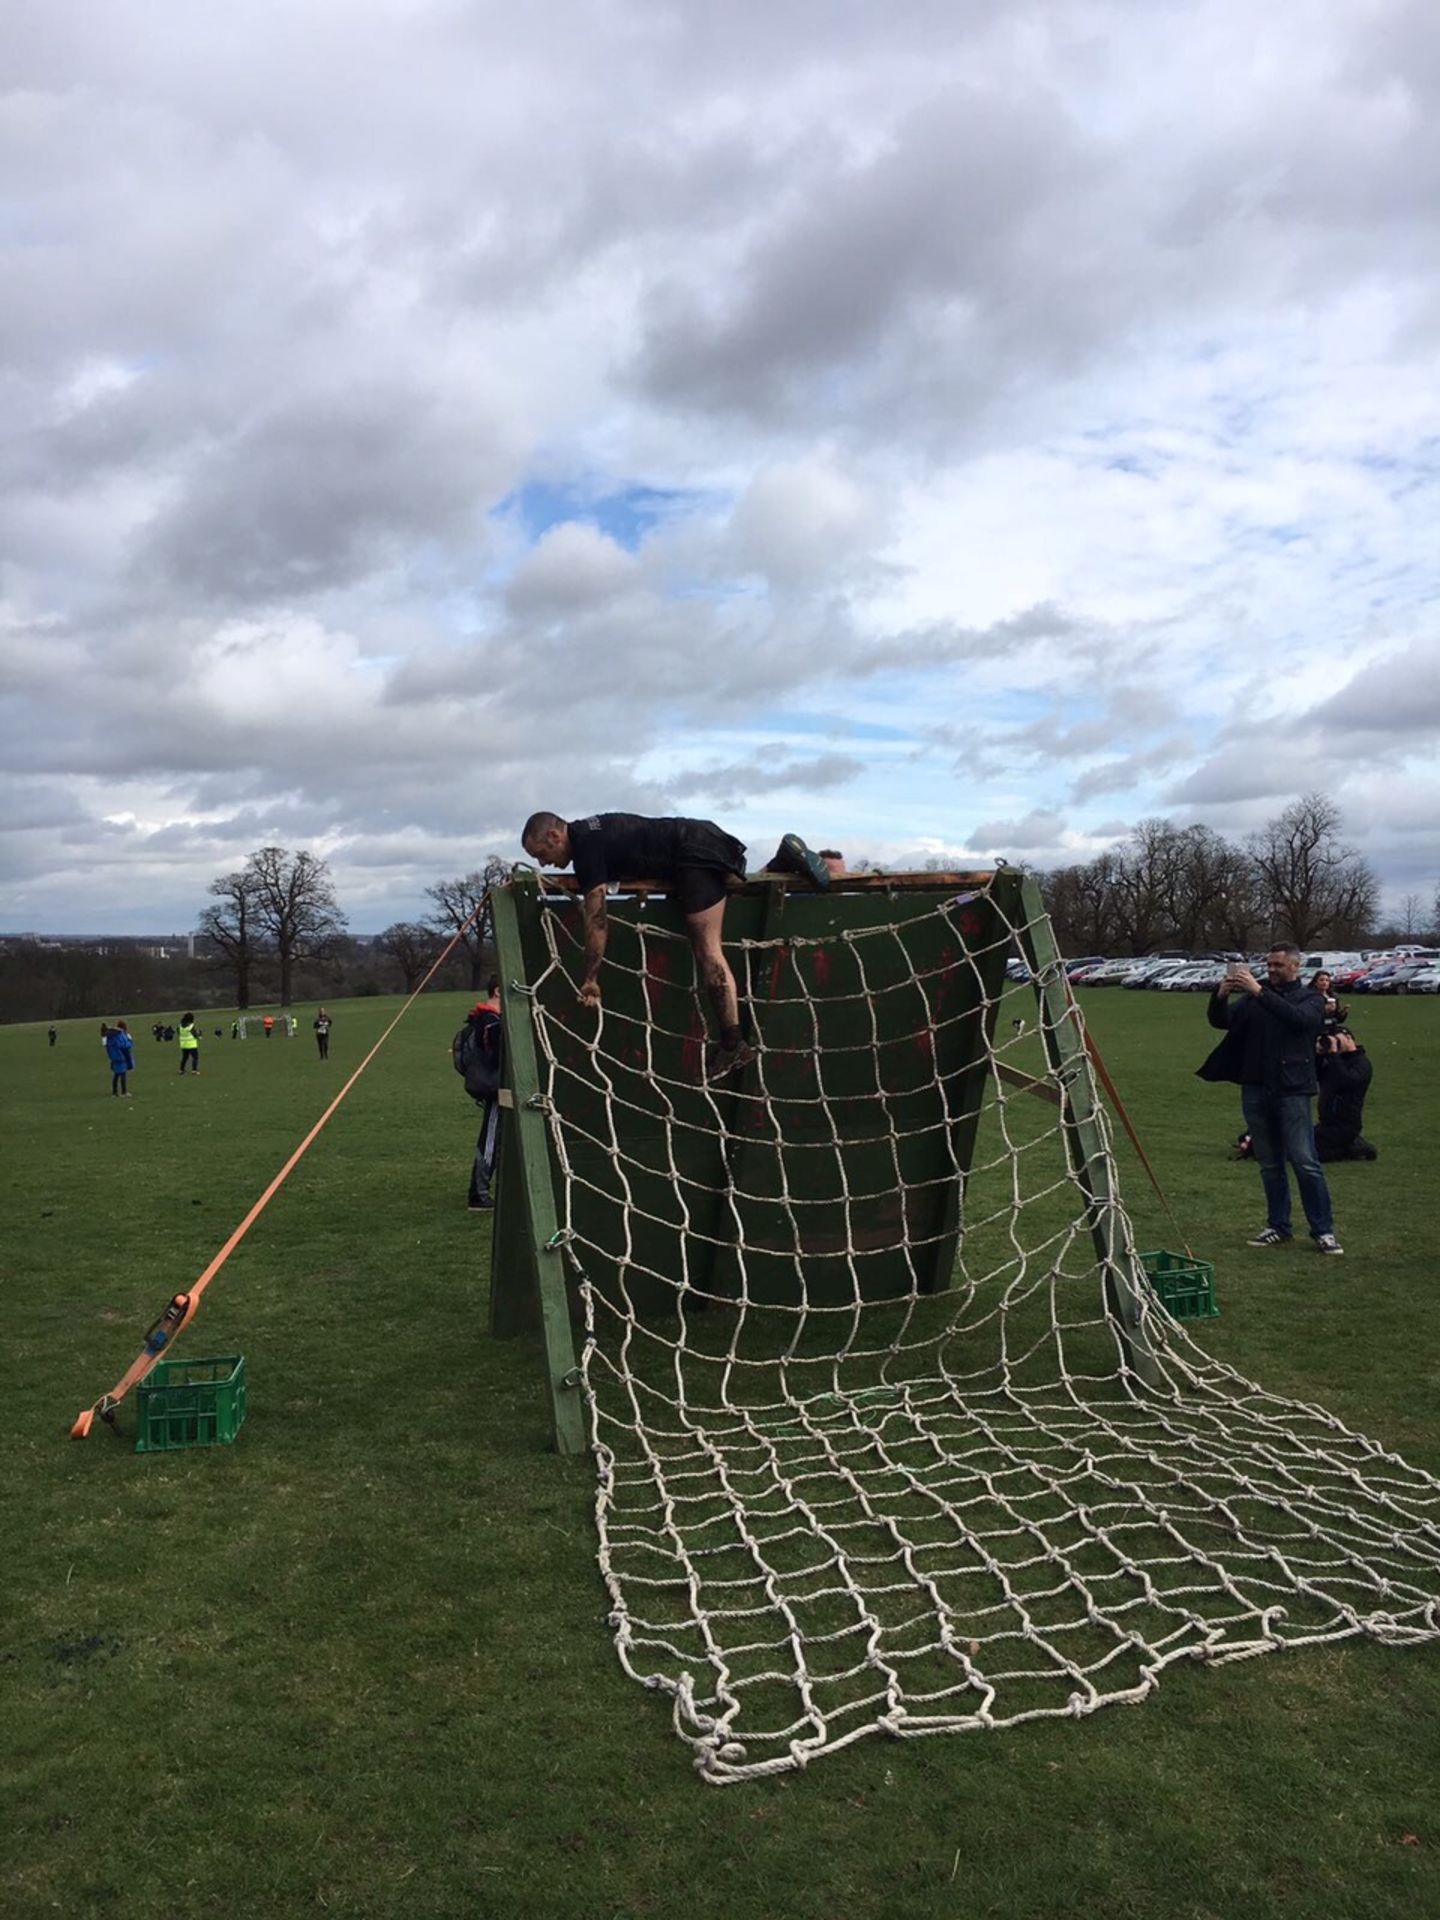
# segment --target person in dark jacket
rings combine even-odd
[[[1345,1159],[1376,1160],[1378,1150],[1362,1137],[1364,1103],[1373,1077],[1372,1062],[1347,1028],[1323,1037],[1317,1061],[1319,1088],[1318,1122],[1315,1133],[1318,1155],[1322,1162]]]
[[[1247,1243],[1257,1247],[1277,1247],[1293,1238],[1288,1165],[1293,1167],[1311,1237],[1320,1253],[1337,1256],[1343,1252],[1335,1233],[1331,1198],[1316,1148],[1310,1103],[1316,1091],[1316,1042],[1324,1020],[1324,997],[1299,981],[1301,955],[1295,945],[1275,945],[1266,957],[1267,983],[1262,985],[1245,965],[1230,967],[1211,998],[1207,1012],[1210,1025],[1224,1030],[1224,1037],[1197,1072],[1202,1079],[1239,1084],[1243,1111],[1267,1202],[1267,1225]]]
[[[474,1153],[467,1204],[471,1211],[490,1211],[494,1205],[492,1187],[498,1162],[501,1123],[499,1098],[502,1075],[503,1048],[498,979],[491,978],[487,999],[473,1006],[466,1024],[451,1046],[454,1063],[464,1076],[466,1089],[481,1110],[481,1123]]]

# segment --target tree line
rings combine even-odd
[[[509,862],[493,854],[478,868],[425,889],[433,910],[419,921],[395,921],[370,942],[351,937],[325,862],[309,852],[266,846],[209,885],[210,903],[198,917],[195,957],[158,958],[118,940],[104,952],[12,940],[0,944],[0,1021],[41,1020],[256,1004],[413,991],[454,936],[457,946],[434,982],[438,989],[481,992],[495,967],[492,931],[483,905],[489,886],[509,873]],[[1440,889],[1431,903],[1407,894],[1396,923],[1379,924],[1379,883],[1369,863],[1342,838],[1340,812],[1323,793],[1301,797],[1244,842],[1232,842],[1204,825],[1180,828],[1162,818],[1142,820],[1123,844],[1090,860],[1036,874],[1063,953],[1143,953],[1163,948],[1252,952],[1282,938],[1304,947],[1349,948],[1440,937]]]
[[[217,968],[230,978],[235,1006],[248,1009],[258,982],[271,986],[281,1006],[292,1004],[301,977],[318,978],[321,990],[338,997],[347,990],[344,962],[346,917],[338,906],[326,863],[307,852],[292,853],[274,846],[258,849],[242,867],[211,882],[212,904],[201,914],[197,930]],[[436,883],[425,891],[435,909],[425,920],[392,922],[369,946],[401,992],[413,992],[453,939],[457,946],[437,984],[481,991],[494,964],[493,936],[486,901],[490,885],[509,874],[509,863],[492,854],[480,869]]]
[[[1142,820],[1123,844],[1084,863],[1053,869],[1037,877],[1063,953],[1143,954],[1163,948],[1252,952],[1281,939],[1303,947],[1356,948],[1430,930],[1379,926],[1380,883],[1368,862],[1342,839],[1340,812],[1326,796],[1314,792],[1299,799],[1242,842],[1232,842],[1203,824],[1181,828],[1161,818]],[[1409,897],[1406,916],[1418,923],[1426,917],[1417,898]],[[1432,922],[1440,920],[1440,898],[1437,894]]]

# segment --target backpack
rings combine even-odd
[[[467,1094],[477,1100],[493,1098],[501,1086],[501,1022],[497,1013],[487,1010],[473,1015],[452,1039],[452,1064],[463,1078]]]

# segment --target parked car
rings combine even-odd
[[[1091,986],[1109,986],[1117,984],[1127,977],[1135,964],[1134,959],[1116,959],[1089,970],[1083,975],[1084,983]]]
[[[1409,993],[1440,993],[1440,962],[1426,962],[1421,971],[1410,980],[1407,989]]]
[[[1386,984],[1400,969],[1400,963],[1392,963],[1386,964],[1377,964],[1369,968],[1354,980],[1349,990],[1356,994],[1368,994],[1386,991]]]
[[[1341,969],[1332,975],[1332,989],[1337,992],[1342,991],[1354,991],[1357,983],[1375,962],[1361,958],[1356,964]]]
[[[1125,981],[1126,988],[1157,988],[1165,978],[1194,964],[1190,960],[1179,961],[1172,959],[1157,959],[1146,963]]]
[[[1391,970],[1383,982],[1374,987],[1372,991],[1384,993],[1401,994],[1408,992],[1415,977],[1425,972],[1430,962],[1423,960],[1417,960]]]
[[[1223,967],[1213,962],[1203,961],[1186,963],[1174,972],[1167,973],[1154,983],[1161,991],[1212,991],[1224,971]]]
[[[1308,979],[1317,971],[1327,971],[1332,977],[1332,984],[1338,983],[1340,974],[1352,968],[1359,969],[1364,963],[1363,955],[1355,951],[1326,951],[1310,953],[1302,957],[1301,968],[1302,978]]]

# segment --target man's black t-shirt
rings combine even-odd
[[[745,846],[711,822],[681,817],[652,818],[623,813],[603,813],[567,823],[577,889],[582,895],[594,888],[627,881],[674,882],[682,868],[698,867],[744,875]]]

